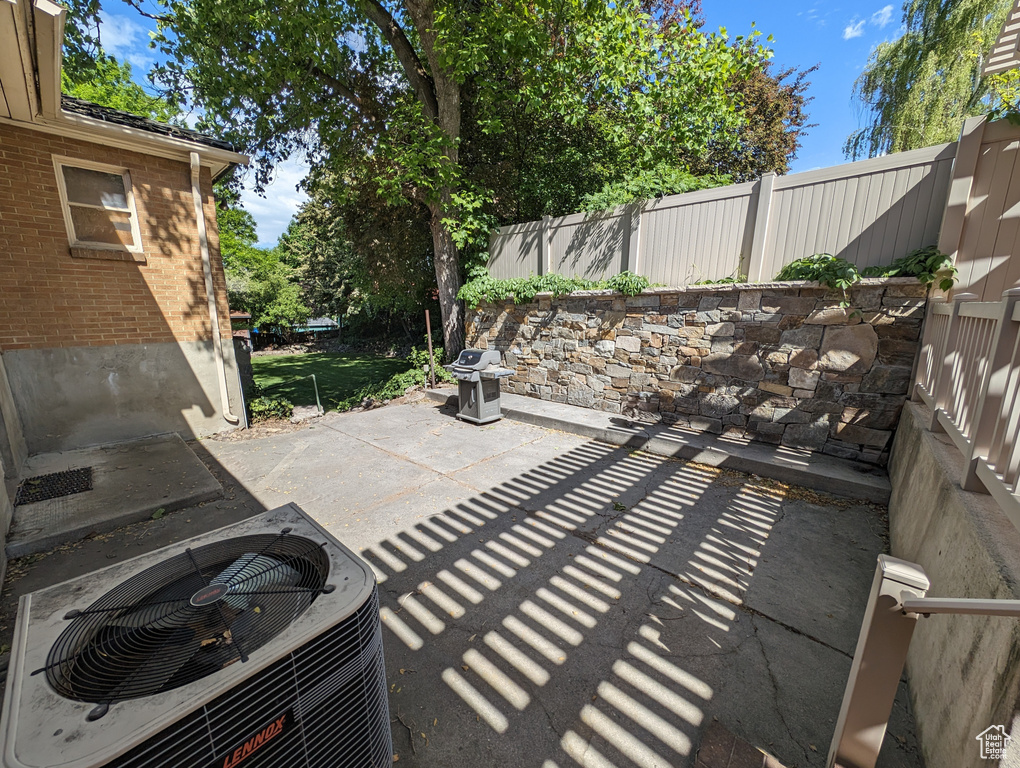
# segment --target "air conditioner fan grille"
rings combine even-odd
[[[105,704],[152,695],[186,685],[247,657],[290,625],[326,587],[330,564],[322,545],[303,537],[287,535],[287,530],[277,535],[265,534],[227,539],[178,554],[124,581],[86,609],[67,614],[72,623],[61,633],[49,653],[44,670],[49,684],[61,695],[75,700]]]

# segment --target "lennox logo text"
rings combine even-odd
[[[292,718],[290,710],[267,725],[231,752],[225,756],[220,768],[234,768],[267,744],[281,735],[289,724]]]

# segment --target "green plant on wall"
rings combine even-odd
[[[776,281],[806,280],[818,282],[843,294],[841,306],[845,307],[849,305],[847,290],[861,279],[861,274],[855,265],[842,258],[823,253],[799,259],[787,264],[776,276]]]
[[[472,270],[468,281],[461,288],[457,296],[470,308],[476,308],[482,301],[495,302],[510,299],[516,304],[531,302],[539,293],[549,293],[560,296],[583,290],[613,290],[629,296],[636,295],[651,285],[647,278],[625,271],[604,280],[590,280],[582,278],[568,278],[557,274],[533,275],[526,278],[497,279],[492,277],[483,265]]]
[[[690,283],[690,285],[697,285],[695,286],[708,285],[737,284],[743,284],[748,282],[748,276],[744,274],[737,275],[732,275],[717,279],[704,279]]]
[[[942,292],[951,290],[958,276],[958,271],[948,255],[941,253],[935,245],[915,250],[886,266],[865,268],[861,274],[866,277],[914,277],[929,286],[935,284]]]
[[[852,263],[841,257],[836,257],[829,254],[818,254],[793,261],[785,266],[776,276],[776,281],[797,280],[806,280],[818,282],[834,290],[841,291],[844,297],[841,306],[848,306],[847,290],[863,277],[889,278],[894,277],[915,277],[927,286],[935,285],[944,292],[952,289],[958,275],[958,271],[948,256],[940,252],[936,246],[928,246],[915,250],[887,265],[868,267],[861,271]]]

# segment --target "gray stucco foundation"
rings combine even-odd
[[[916,403],[908,403],[900,420],[889,467],[893,491],[889,507],[892,555],[921,564],[931,580],[930,597],[1020,599],[1020,534],[989,496],[962,491],[963,458],[946,435],[933,435],[923,426],[930,422],[930,411]],[[1002,617],[936,615],[919,621],[908,655],[907,670],[923,756],[928,768],[976,768],[990,764],[980,757],[977,735],[992,725],[1004,725],[1014,735],[1003,766],[1020,766],[1020,719],[1016,718],[1020,693],[1020,621]]]
[[[216,433],[232,427],[223,417],[212,341],[197,342],[15,350],[2,353],[13,398],[21,419],[28,454],[66,450],[164,432],[178,432],[186,439]],[[231,412],[243,418],[232,344],[223,344]]]
[[[20,420],[9,382],[3,356],[0,354],[0,462],[5,468],[8,477],[16,477],[28,454]]]
[[[4,548],[13,513],[13,501],[22,468],[27,458],[27,450],[20,420],[9,383],[3,357],[0,355],[0,584],[5,578],[7,559]]]

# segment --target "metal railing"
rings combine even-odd
[[[324,414],[324,410],[321,404],[315,373],[305,376],[292,377],[270,385],[265,385],[261,387],[263,392],[269,391],[280,387],[292,385],[294,382],[306,379],[311,379],[313,385],[317,409],[317,412],[320,416]]]
[[[981,302],[975,294],[961,292],[950,301],[929,302],[913,395],[932,409],[930,430],[947,434],[967,461],[961,483],[965,490],[990,493],[1005,514],[1020,529],[1020,336],[1020,289],[1008,289],[997,302]],[[879,753],[917,619],[938,613],[1020,617],[1020,600],[988,600],[926,597],[929,581],[921,566],[881,554],[842,705],[826,764],[827,768],[874,768]]]
[[[1017,396],[1020,389],[1020,288],[1007,290],[999,302],[979,302],[974,294],[964,293],[955,296],[951,302],[930,302],[913,395],[932,409],[931,430],[948,434],[967,462],[961,485],[966,490],[990,494],[1010,520],[1020,529],[1020,403]]]
[[[885,555],[880,555],[847,686],[826,763],[826,768],[874,768],[882,745],[911,640],[918,618],[937,614],[962,614],[1020,618],[1020,600],[997,600],[954,598],[930,598],[926,596],[930,584],[922,566]]]

